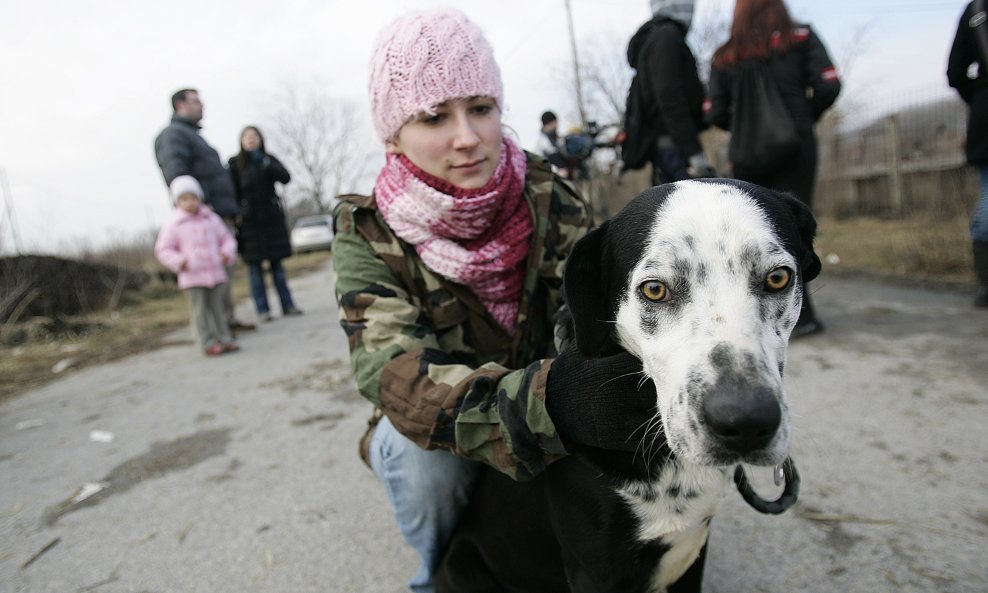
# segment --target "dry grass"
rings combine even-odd
[[[939,219],[924,214],[909,219],[897,220],[870,218],[858,218],[842,220],[822,219],[819,223],[816,250],[824,260],[825,272],[854,271],[882,277],[963,284],[974,283],[973,267],[967,217]]]
[[[0,329],[0,334],[19,334],[21,339],[3,341],[0,345],[0,401],[45,384],[72,370],[118,359],[132,354],[156,349],[165,344],[164,337],[189,323],[185,296],[173,283],[153,282],[125,304],[113,309],[57,319],[39,318],[28,320],[13,327],[6,325]],[[284,261],[289,278],[323,267],[329,259],[329,252],[318,252],[294,256]],[[234,294],[237,299],[249,298],[245,271],[242,264],[235,275]],[[58,367],[66,367],[56,374]]]

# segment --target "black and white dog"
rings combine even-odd
[[[812,245],[816,224],[808,208],[790,196],[734,180],[695,180],[655,187],[633,199],[620,213],[577,242],[563,279],[579,350],[591,357],[627,350],[642,360],[645,375],[656,385],[658,416],[636,437],[642,444],[635,454],[577,447],[530,482],[515,482],[493,470],[484,471],[437,575],[439,592],[486,593],[647,593],[700,591],[709,524],[730,486],[730,471],[736,464],[775,465],[786,459],[789,443],[789,415],[782,391],[788,337],[799,316],[803,281],[815,278],[821,267]]]

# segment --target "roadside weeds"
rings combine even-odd
[[[174,344],[165,337],[189,323],[185,294],[172,283],[156,281],[147,286],[130,302],[111,309],[64,317],[27,319],[16,324],[4,324],[4,335],[19,335],[20,339],[0,342],[0,403],[27,391],[43,386],[68,372]],[[325,267],[331,258],[329,252],[322,251],[293,256],[283,261],[289,279]],[[241,263],[235,273],[234,300],[249,298],[246,270]]]

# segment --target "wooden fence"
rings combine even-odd
[[[818,215],[849,217],[865,215],[898,218],[920,213],[949,217],[969,212],[979,195],[976,172],[965,163],[964,146],[967,113],[965,105],[958,98],[942,97],[938,99],[891,110],[872,118],[858,118],[859,124],[850,127],[837,112],[818,125],[820,161],[814,208]]]
[[[966,164],[964,148],[968,107],[948,89],[931,89],[922,94],[898,97],[899,104],[882,105],[866,113],[841,103],[827,114],[817,127],[819,162],[814,208],[815,215],[842,218],[865,216],[901,218],[919,215],[947,218],[970,214],[978,198],[979,188],[976,170]],[[629,172],[617,179],[603,172],[594,193],[604,202],[597,205],[598,216],[616,213],[629,199],[649,186],[650,173],[648,167],[640,171]],[[721,175],[730,175],[731,169],[727,158],[729,134],[715,127],[700,134],[706,152]]]

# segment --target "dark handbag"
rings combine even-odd
[[[734,105],[731,122],[731,135],[728,155],[736,170],[742,170],[749,174],[770,173],[777,170],[799,148],[800,138],[788,109],[784,103],[766,62],[759,60],[751,60],[740,65],[734,81]]]

